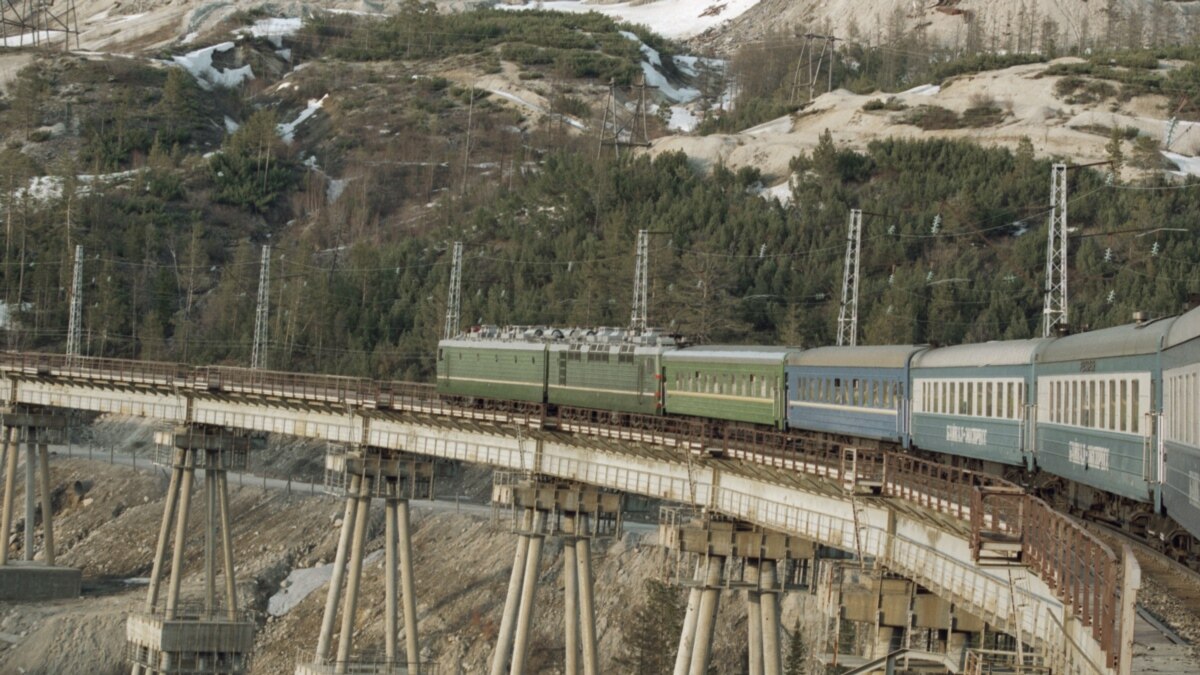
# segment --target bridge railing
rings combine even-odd
[[[187,383],[194,370],[186,365],[167,362],[151,362],[112,358],[70,356],[59,354],[0,351],[0,370],[20,373],[31,376],[53,376],[75,378],[101,378],[124,383],[178,386]]]
[[[378,398],[379,384],[375,381],[364,378],[273,371],[221,366],[195,368],[195,387],[221,392],[244,393],[318,402],[327,402],[374,407]]]
[[[1073,520],[1055,511],[1040,499],[1028,495],[1022,529],[1022,556],[1035,572],[1091,631],[1106,653],[1109,668],[1116,667],[1120,658],[1120,635],[1121,615],[1120,596],[1122,568],[1120,559],[1110,548]]]

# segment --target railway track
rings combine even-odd
[[[1139,651],[1143,672],[1190,674],[1200,671],[1200,605],[1200,573],[1121,531],[1106,524],[1089,521],[1079,521],[1091,532],[1115,549],[1128,544],[1141,567],[1142,587],[1138,594],[1138,623],[1135,629],[1135,656]]]

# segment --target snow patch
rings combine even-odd
[[[737,17],[758,4],[761,0],[659,0],[647,2],[638,0],[611,4],[599,4],[578,0],[553,0],[546,2],[532,2],[522,5],[497,4],[497,8],[513,10],[541,9],[574,13],[597,12],[618,20],[645,25],[655,32],[668,38],[681,39],[691,38]]]
[[[765,188],[758,193],[759,196],[767,200],[775,199],[783,206],[789,206],[792,196],[792,188],[790,180],[789,180],[774,186]]]
[[[941,90],[941,85],[925,84],[910,89],[900,93],[899,95],[930,96],[934,96],[939,94]]]
[[[28,186],[14,190],[12,195],[14,199],[19,200],[27,199],[38,202],[46,202],[63,198],[64,180],[62,176],[36,176],[31,178]],[[100,183],[110,183],[124,180],[137,174],[140,170],[134,170],[97,175],[83,174],[77,176],[76,194],[81,195],[89,193],[93,184]]]
[[[327,187],[327,203],[332,204],[336,202],[342,194],[350,181],[350,179],[329,179]]]
[[[278,133],[285,142],[289,143],[293,142],[295,132],[298,126],[314,115],[323,105],[328,97],[328,93],[320,99],[310,99],[305,109],[301,111],[295,119],[287,123],[278,124]]]
[[[192,74],[202,88],[208,90],[215,86],[227,88],[236,87],[246,80],[255,78],[249,65],[238,68],[226,70],[218,70],[212,65],[213,54],[222,53],[234,48],[234,42],[224,42],[219,44],[204,48],[182,55],[172,56],[173,62],[179,65]]]
[[[332,576],[333,563],[307,568],[294,569],[281,585],[281,590],[269,598],[267,610],[270,615],[278,617],[286,614],[312,593],[328,583]],[[364,559],[364,563],[371,563],[383,557],[384,552],[380,550],[370,554]]]
[[[698,75],[701,66],[711,69],[722,70],[727,66],[727,62],[722,59],[709,58],[686,55],[676,55],[672,59],[681,72],[690,77],[694,77]]]
[[[670,115],[667,125],[668,129],[686,132],[693,132],[699,124],[700,118],[691,110],[685,107],[678,105],[670,106]]]
[[[0,47],[10,47],[33,46],[36,44],[44,44],[48,42],[59,41],[63,34],[61,31],[55,31],[43,30],[19,35],[0,38]]]
[[[236,121],[227,115],[224,118],[224,124],[228,134],[233,134],[240,128],[240,124]]]
[[[248,34],[258,38],[268,38],[277,49],[282,47],[282,38],[293,35],[302,28],[302,18],[268,18],[259,20],[249,27],[238,31],[242,34]]]
[[[696,89],[684,86],[675,87],[661,71],[662,65],[661,56],[658,51],[643,43],[636,34],[626,31],[620,31],[621,35],[633,41],[637,42],[642,53],[645,58],[641,64],[647,85],[655,88],[673,102],[680,103],[692,101],[700,96],[700,92]]]
[[[1191,157],[1167,151],[1160,151],[1162,156],[1175,165],[1178,170],[1176,173],[1181,176],[1200,176],[1200,157]]]
[[[753,136],[780,134],[785,134],[791,131],[793,124],[793,119],[791,115],[785,115],[746,130],[742,133]]]

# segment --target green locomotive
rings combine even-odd
[[[453,339],[438,343],[437,390],[444,395],[488,399],[524,401],[574,407],[653,415],[668,413],[769,425],[782,428],[786,417],[785,380],[786,348],[758,347],[685,347],[675,339],[652,332],[636,335],[620,329],[562,330],[543,328],[506,328],[482,327]]]

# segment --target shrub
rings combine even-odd
[[[904,116],[903,123],[913,125],[925,130],[935,130],[954,129],[962,126],[959,116],[953,111],[936,105],[921,105]]]
[[[886,99],[873,99],[867,102],[863,105],[862,110],[867,111],[878,111],[882,110],[891,111],[901,111],[905,110],[909,107],[894,97],[889,97]]]

